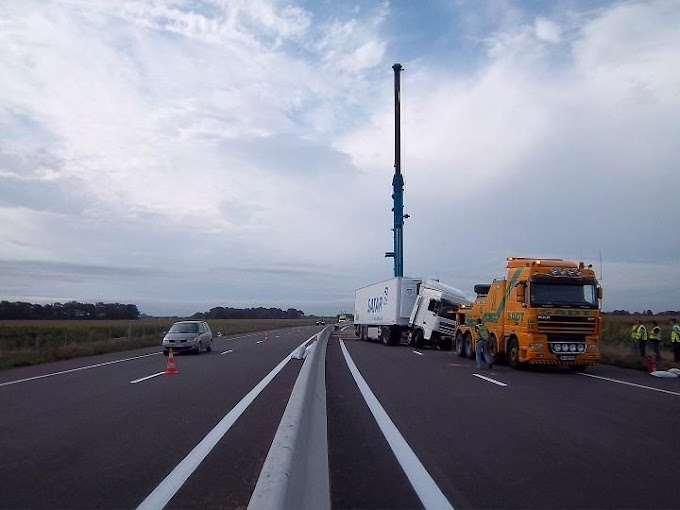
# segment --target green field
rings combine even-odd
[[[176,321],[173,319],[142,319],[117,321],[63,320],[46,321],[40,320],[10,320],[0,321],[0,369],[37,364],[59,360],[152,346],[160,346],[163,333]],[[251,332],[291,327],[306,326],[314,323],[313,319],[220,319],[207,321],[216,337],[219,331],[225,336]]]

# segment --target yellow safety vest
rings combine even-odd
[[[647,331],[645,326],[641,324],[637,329],[636,334],[636,339],[638,340],[647,341]]]
[[[660,340],[661,338],[661,329],[659,326],[655,326],[652,330],[649,335],[649,339],[652,340]]]
[[[674,324],[672,329],[671,336],[671,342],[680,342],[680,325],[678,324]]]
[[[637,325],[634,324],[631,328],[630,334],[630,338],[634,340],[636,340],[638,339],[637,334]]]

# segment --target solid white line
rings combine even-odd
[[[451,505],[403,437],[369,387],[354,363],[342,340],[340,340],[340,345],[346,361],[355,381],[384,436],[424,507],[428,509],[453,509]]]
[[[152,378],[165,374],[165,372],[161,372],[145,377],[131,381],[130,382],[131,384],[135,384]]]
[[[225,351],[221,353],[220,354],[222,355],[233,352],[233,350],[228,350],[226,351]]]
[[[172,471],[144,500],[137,508],[139,509],[158,510],[163,508],[177,492],[205,458],[254,400],[285,366],[290,358],[290,353],[234,407],[225,416]],[[299,345],[304,345],[306,341]]]
[[[0,383],[0,387],[16,384],[39,379],[54,376],[90,369],[137,359],[144,358],[150,356],[161,354],[159,351],[154,353],[128,358],[107,362],[71,369],[58,372],[41,375],[2,383]]]
[[[419,355],[423,356],[424,354],[418,351],[414,350],[412,352]]]
[[[497,385],[505,387],[507,384],[484,376],[479,374],[473,373],[472,375],[479,378],[487,381]]]
[[[609,378],[585,373],[576,373],[580,375],[589,377],[608,381],[634,387],[656,391],[673,395],[680,396],[680,393],[667,390],[638,384],[619,380]]]

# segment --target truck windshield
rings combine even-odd
[[[531,285],[531,306],[567,306],[594,308],[598,306],[596,285],[593,283],[559,283],[533,282]]]
[[[447,318],[455,321],[457,311],[460,306],[442,298],[438,314],[441,317]]]

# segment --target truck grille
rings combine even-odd
[[[446,335],[454,336],[456,329],[456,323],[454,322],[449,323],[442,320],[440,320],[439,328],[438,329],[441,334]]]
[[[596,317],[584,316],[569,316],[557,315],[551,316],[543,315],[539,315],[537,319],[538,329],[540,333],[571,333],[576,334],[581,333],[585,334],[594,333],[596,329]]]

